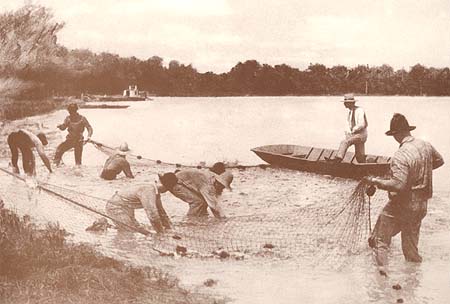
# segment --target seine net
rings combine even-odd
[[[248,215],[229,216],[225,219],[217,219],[210,217],[200,220],[189,220],[183,217],[172,218],[173,228],[167,232],[159,234],[153,234],[145,239],[153,251],[165,256],[181,255],[190,258],[261,256],[296,259],[300,263],[338,266],[344,264],[348,258],[367,249],[366,241],[370,230],[370,219],[369,198],[366,194],[367,184],[354,182],[341,189],[338,197],[326,200],[321,204],[311,204],[293,208],[276,208],[276,212],[271,211],[266,213],[252,212]],[[15,202],[19,200],[28,201],[25,213],[32,213],[45,221],[58,221],[62,227],[75,234],[81,232],[95,220],[105,215],[105,205],[107,198],[85,193],[48,183],[41,182],[35,190],[24,182],[16,179],[2,170],[0,192],[3,199]],[[64,217],[68,206],[83,214],[75,220],[73,216]],[[380,190],[371,200],[381,200]],[[332,196],[337,194],[332,192],[325,195]]]

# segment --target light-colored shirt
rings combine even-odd
[[[391,167],[392,178],[400,183],[405,192],[412,192],[412,199],[420,201],[427,200],[432,197],[432,170],[442,165],[444,161],[443,161],[442,157],[433,146],[429,143],[420,139],[414,138],[412,135],[404,138],[400,145],[400,147],[391,160],[390,169]]]
[[[347,120],[348,124],[348,130],[346,130],[350,133],[355,133],[362,134],[367,132],[367,127],[368,125],[364,109],[360,107],[356,107],[353,109],[349,109],[348,114]],[[353,117],[353,113],[354,111],[354,115]]]
[[[171,192],[177,197],[190,204],[196,203],[197,197],[200,196],[206,203],[216,217],[223,217],[224,215],[219,203],[217,194],[214,186],[215,178],[214,173],[208,171],[204,171],[196,169],[186,169],[175,173],[178,179],[178,183],[184,186],[187,191],[183,191]]]

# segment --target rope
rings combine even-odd
[[[196,169],[208,168],[207,166],[201,165],[184,165],[177,163],[166,162],[143,157],[140,155],[136,155],[128,152],[127,157],[141,161],[146,161],[151,162],[157,165],[163,165],[174,166],[177,168],[198,168]],[[113,153],[116,149],[112,147],[97,141],[91,139],[89,142],[94,145],[95,148],[104,153],[109,155]],[[262,168],[264,169],[270,166],[266,164],[250,165],[235,165],[225,164],[225,167],[231,169],[237,169],[244,170],[248,168]],[[105,149],[110,150],[109,152],[105,151]]]
[[[136,232],[140,233],[144,235],[150,235],[151,233],[150,231],[143,229],[138,229],[125,223],[118,221],[115,219],[106,214],[87,206],[69,198],[62,195],[39,184],[37,185],[38,189],[42,189],[48,193],[78,206],[89,211],[109,219],[114,221],[125,226],[126,227]],[[15,177],[24,182],[25,182],[25,179],[21,177],[2,168],[0,168],[0,170],[10,175]]]

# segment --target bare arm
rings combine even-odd
[[[93,131],[93,129],[87,119],[83,116],[83,118],[84,124],[86,128],[88,131],[88,136],[87,140],[88,140],[92,137]]]
[[[63,123],[57,126],[60,130],[64,130],[67,129],[69,122],[69,117],[66,117]]]
[[[126,160],[124,160],[123,163],[123,171],[126,176],[126,177],[130,178],[134,178],[134,176],[131,170],[129,162]]]

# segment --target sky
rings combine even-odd
[[[217,73],[227,72],[240,61],[253,60],[272,65],[284,63],[303,70],[311,63],[321,63],[327,66],[344,65],[352,67],[362,64],[373,66],[388,64],[396,69],[409,68],[418,63],[431,67],[450,67],[450,0],[225,0],[0,0],[0,12],[19,8],[25,3],[41,4],[51,9],[56,20],[65,22],[65,27],[58,35],[58,42],[71,49],[76,48],[89,49],[95,52],[112,52],[126,57],[133,56],[144,60],[154,56],[162,57],[166,65],[172,59],[184,64],[191,64],[200,72],[211,71]]]

